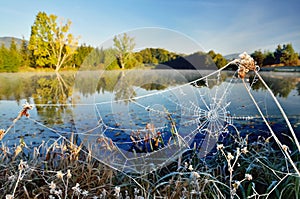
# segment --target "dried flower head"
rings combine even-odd
[[[18,155],[22,150],[22,148],[19,144],[15,150],[14,155],[14,157],[18,156]]]
[[[227,158],[230,162],[230,160],[234,159],[234,157],[229,151],[227,154]]]
[[[247,154],[245,153],[249,152],[246,146],[242,148],[241,151],[243,154]]]
[[[20,160],[20,162],[18,166],[19,170],[23,170],[27,168],[28,168],[27,162],[22,160]]]
[[[68,179],[72,177],[72,175],[70,169],[68,169],[67,172],[67,177]]]
[[[62,190],[60,188],[59,190],[55,190],[54,194],[57,195],[62,195]]]
[[[23,116],[28,117],[31,115],[27,112],[30,110],[32,110],[33,106],[29,104],[26,102],[27,103],[23,104],[23,108],[20,112],[18,116],[14,121],[14,122]]]
[[[114,188],[115,194],[118,198],[120,195],[120,188],[121,187],[117,186]]]
[[[14,196],[12,194],[8,194],[4,197],[7,199],[14,199]]]
[[[239,65],[238,75],[242,80],[251,69],[252,71],[256,70],[256,67],[254,59],[249,55],[245,52],[239,55],[240,59],[241,60],[237,60],[237,61]]]
[[[245,179],[249,180],[250,181],[253,179],[251,174],[245,174]]]
[[[233,187],[236,191],[240,185],[240,181],[235,181],[232,186],[233,186]]]
[[[247,70],[244,66],[240,66],[238,72],[238,74],[239,78],[244,79],[244,78],[248,72],[250,70]]]
[[[198,173],[194,171],[192,173],[191,171],[190,177],[191,179],[195,179],[200,178],[200,177],[199,173]]]
[[[88,196],[88,192],[89,193],[87,190],[83,190],[82,195],[84,196]]]
[[[246,69],[251,70],[256,70],[255,62],[253,58],[245,52],[239,55],[240,59],[240,64],[246,68]]]
[[[184,163],[185,168],[188,168],[188,164],[189,163],[185,162]]]
[[[291,153],[288,146],[286,145],[282,145],[282,149],[287,153]]]
[[[190,194],[192,195],[196,195],[197,193],[195,189],[194,189],[192,190],[191,190]]]
[[[2,140],[5,134],[5,130],[4,129],[0,129],[0,142]]]
[[[138,188],[134,188],[134,193],[135,195],[139,194],[140,190]]]
[[[77,184],[73,187],[72,188],[74,194],[76,195],[80,195],[81,193],[81,191],[79,183],[75,183]]]
[[[191,165],[189,165],[188,169],[191,171],[193,171],[193,166]]]
[[[220,150],[224,148],[224,145],[222,144],[217,144],[217,150]]]
[[[59,179],[63,179],[64,173],[63,175],[62,171],[58,171],[56,174],[56,177]]]
[[[49,186],[50,190],[50,193],[54,193],[56,188],[56,185],[52,180]]]
[[[12,175],[8,177],[8,180],[11,181],[15,181],[17,177],[14,175]]]

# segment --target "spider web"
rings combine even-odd
[[[234,125],[234,120],[244,120],[249,119],[249,115],[243,116],[236,107],[243,107],[235,102],[235,112],[231,111],[231,98],[235,90],[241,92],[236,86],[241,84],[241,80],[236,77],[236,73],[232,73],[224,79],[222,77],[226,71],[221,70],[213,72],[209,71],[203,75],[197,74],[198,78],[192,82],[180,73],[176,74],[179,84],[170,86],[163,90],[155,90],[147,92],[140,87],[158,82],[153,82],[152,77],[164,78],[155,71],[137,72],[141,78],[149,80],[143,81],[143,85],[133,86],[132,77],[136,75],[136,71],[127,71],[115,86],[114,91],[110,93],[98,93],[73,103],[60,105],[54,104],[35,104],[35,108],[48,106],[58,108],[65,106],[72,108],[73,115],[66,114],[62,117],[66,121],[74,120],[74,123],[62,122],[61,126],[56,124],[54,128],[38,118],[38,114],[34,113],[27,120],[22,118],[18,125],[13,127],[15,134],[26,126],[38,126],[36,132],[47,132],[49,138],[46,144],[50,146],[70,136],[70,132],[75,132],[86,147],[86,153],[92,152],[92,156],[115,169],[128,173],[137,173],[144,174],[168,165],[184,153],[193,150],[197,151],[199,158],[203,158],[214,149],[217,142],[223,140],[229,132],[228,126]],[[92,73],[91,77],[79,72],[76,77],[79,83],[84,78],[88,78],[92,82],[97,81],[107,74]],[[125,88],[130,88],[129,94],[120,99],[115,100],[116,92]],[[74,90],[78,90],[75,85]]]
[[[156,90],[152,92],[143,93],[142,86],[151,84],[151,77],[159,75],[155,72],[138,72],[142,79],[147,79],[150,81],[144,81],[142,85],[133,87],[129,92],[128,98],[119,99],[115,99],[118,90],[130,87],[130,81],[137,73],[132,71],[127,71],[115,86],[115,91],[109,95],[111,96],[99,95],[94,96],[94,103],[88,105],[76,106],[77,108],[73,110],[75,114],[76,128],[82,133],[77,133],[83,141],[93,153],[94,156],[121,171],[136,173],[147,173],[167,165],[176,160],[181,154],[190,150],[197,150],[200,158],[204,157],[214,148],[216,143],[221,140],[229,133],[228,126],[233,124],[233,119],[250,119],[247,117],[234,117],[229,110],[230,106],[230,99],[228,99],[235,84],[240,81],[234,73],[227,77],[225,82],[221,80],[222,69],[189,82],[181,74],[177,74],[185,83],[162,90]],[[93,112],[95,117],[82,125],[80,125],[80,119],[90,117]],[[87,126],[94,127],[87,130]],[[99,78],[97,73],[94,78]],[[84,112],[90,115],[83,115]]]

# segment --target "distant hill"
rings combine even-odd
[[[22,42],[22,39],[17,38],[13,37],[0,37],[0,47],[3,43],[4,44],[6,48],[9,48],[11,43],[11,40],[14,39],[14,40],[17,44],[18,47],[20,47]]]
[[[195,53],[190,55],[184,56],[180,56],[177,58],[173,60],[166,62],[163,63],[156,66],[156,69],[168,69],[170,68],[179,70],[180,69],[191,70],[189,69],[198,70],[208,70],[214,67],[215,65],[212,61],[210,56],[203,52],[197,52]]]

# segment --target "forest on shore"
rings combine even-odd
[[[196,52],[192,54],[180,54],[161,48],[146,48],[139,51],[134,51],[135,44],[135,40],[126,34],[118,35],[114,37],[112,47],[104,49],[85,44],[78,45],[78,38],[74,36],[69,32],[71,24],[70,20],[64,23],[57,23],[58,17],[52,14],[49,15],[44,12],[39,12],[36,16],[34,23],[31,27],[31,33],[29,41],[23,39],[17,42],[15,38],[10,38],[10,45],[2,44],[0,48],[0,72],[36,71],[40,70],[59,71],[60,69],[69,70],[76,70],[81,67],[88,69],[103,69],[107,70],[141,68],[163,68],[186,69],[201,69],[205,66],[215,66],[219,68],[225,66],[229,60],[222,55],[211,50],[208,52]],[[300,66],[299,54],[294,49],[291,43],[288,44],[278,45],[274,52],[257,50],[251,54],[259,67],[272,66]]]

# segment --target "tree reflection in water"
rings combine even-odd
[[[72,97],[72,85],[74,81],[74,76],[70,74],[61,76],[63,75],[57,72],[53,75],[48,75],[37,79],[35,87],[35,91],[32,95],[33,100],[36,105],[37,112],[42,120],[49,124],[58,124],[63,123],[63,113],[71,113],[71,106],[68,105],[72,103],[71,95]]]
[[[123,70],[119,71],[116,71],[105,73],[101,76],[98,82],[97,87],[97,91],[103,93],[104,91],[113,92],[115,95],[115,100],[117,101],[121,100],[127,103],[130,99],[136,96],[136,94],[134,88],[133,89],[134,84],[133,79],[129,78],[126,76],[126,72]]]
[[[48,123],[54,124],[63,122],[62,117],[64,113],[71,113],[71,108],[70,104],[77,104],[72,100],[74,89],[73,85],[75,78],[75,72],[67,72],[65,73],[32,73],[0,74],[0,100],[15,100],[18,102],[25,98],[28,102],[32,98],[36,105],[39,116]],[[92,95],[96,93],[110,92],[115,94],[115,100],[126,100],[136,96],[135,89],[142,88],[148,91],[153,90],[162,90],[169,87],[192,81],[200,77],[195,71],[188,71],[183,74],[185,78],[184,82],[180,79],[176,79],[176,74],[172,71],[161,71],[157,72],[151,71],[139,71],[135,72],[123,70],[116,71],[104,71],[101,76],[99,73],[89,72],[83,74],[79,81],[79,85],[76,85],[76,90],[81,96]],[[264,73],[263,77],[274,93],[277,97],[287,98],[294,88],[300,96],[300,78],[298,74]],[[259,91],[266,88],[258,81],[252,85],[252,89]],[[205,86],[205,81],[200,82],[196,82],[197,86]],[[254,76],[250,76],[249,83],[252,83]],[[221,76],[222,81],[226,79],[226,76]],[[92,75],[96,76],[94,78],[90,77]],[[218,85],[216,84],[210,83],[210,85]]]
[[[299,96],[300,94],[300,88],[299,90],[300,84],[300,77],[294,76],[282,76],[278,75],[274,76],[267,74],[262,74],[262,76],[267,84],[268,84],[271,90],[273,91],[274,95],[279,97],[286,98],[288,97],[290,93],[293,89],[297,89],[298,93]],[[263,84],[259,81],[257,81],[252,85],[252,89],[255,90],[260,90],[258,89],[266,90],[266,89]],[[254,77],[253,75],[249,77],[249,83],[252,84],[254,79]]]

